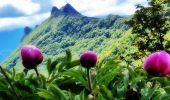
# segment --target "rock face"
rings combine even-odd
[[[79,15],[81,15],[77,10],[73,8],[70,4],[66,4],[65,6],[61,8],[61,11],[66,14]]]
[[[51,12],[51,16],[54,17],[62,14],[62,13],[57,7],[53,6]]]
[[[21,40],[21,43],[24,39],[24,38],[32,32],[32,29],[30,27],[26,26],[24,29],[24,34]]]
[[[52,7],[51,13],[51,17],[55,17],[61,15],[81,15],[78,11],[69,4],[67,4],[60,9],[58,9],[58,8],[54,6],[55,7]]]
[[[27,35],[32,32],[32,29],[30,27],[26,26],[24,29],[24,35]]]

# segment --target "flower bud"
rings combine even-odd
[[[97,54],[95,52],[91,51],[87,51],[83,53],[82,53],[80,57],[80,62],[83,67],[88,68],[95,67],[97,60]]]
[[[32,45],[26,45],[22,47],[21,50],[21,54],[22,62],[25,68],[29,69],[33,69],[34,68],[38,65],[43,61],[43,57],[42,53],[39,48],[36,47]]]
[[[163,51],[161,51],[153,53],[147,57],[144,63],[144,68],[148,73],[149,74],[155,76],[159,75],[162,76],[167,76],[170,72],[170,56],[167,52]]]
[[[90,95],[89,93],[88,98],[87,100],[95,100],[93,95],[91,93]]]

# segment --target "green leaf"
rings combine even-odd
[[[153,96],[156,91],[158,87],[157,86],[153,88],[145,88],[141,90],[142,97],[141,100],[150,100],[152,96]]]
[[[68,91],[68,94],[69,100],[75,100],[74,94],[71,94],[73,93]]]
[[[169,94],[170,94],[170,86],[166,86],[165,88],[164,86],[164,90]]]
[[[98,82],[96,83],[103,85],[101,84],[106,84],[104,85],[108,86],[108,84],[115,78],[113,77],[117,75],[121,73],[120,72],[121,69],[120,68],[116,68],[111,71],[108,71],[108,72],[102,75],[98,76],[97,77],[96,81]]]
[[[24,81],[20,81],[16,82],[12,85],[15,86],[18,90],[22,91],[32,94],[33,92],[32,88],[29,88],[31,87],[26,85],[25,86]]]
[[[49,89],[54,95],[58,95],[61,99],[62,100],[67,100],[67,97],[63,91],[56,86],[51,84],[49,87]]]
[[[132,85],[135,85],[139,82],[143,80],[144,80],[145,77],[143,76],[139,76],[137,77],[132,79],[131,82]]]
[[[169,100],[170,99],[170,95],[165,93],[166,94],[158,94],[157,96],[153,97],[153,100]]]
[[[112,97],[112,93],[105,85],[101,85],[101,89],[104,93],[108,99],[108,100],[112,100],[113,96]]]
[[[80,100],[86,100],[85,95],[85,91],[83,90],[80,94]]]
[[[68,48],[66,51],[66,58],[67,62],[71,62],[72,58],[72,55],[70,50]]]
[[[58,98],[54,98],[56,97],[51,93],[48,91],[44,89],[38,89],[39,91],[37,94],[41,97],[46,99],[49,100],[56,100]]]
[[[47,68],[49,75],[54,71],[55,71],[55,69],[58,63],[59,63],[58,60],[53,61],[53,62],[49,59],[48,58],[47,64]]]
[[[69,69],[74,67],[80,65],[80,60],[75,60],[67,64],[66,69]]]
[[[164,87],[170,84],[166,77],[161,78],[163,77],[154,77],[149,80],[153,81],[157,81],[162,85],[160,86]]]
[[[51,59],[48,59],[47,62],[47,66],[46,64],[48,73],[50,76],[50,71],[51,63]]]
[[[70,70],[68,70],[62,73],[64,75],[71,77],[75,82],[80,84],[84,86],[87,86],[87,82],[85,78],[84,79],[84,74],[81,70],[77,70],[73,69],[75,70],[72,69]]]
[[[95,100],[107,100],[105,99],[104,99],[103,95],[100,93],[97,95],[97,99]]]
[[[12,74],[12,78],[13,80],[16,74],[15,68],[13,68]]]

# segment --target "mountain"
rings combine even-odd
[[[65,14],[72,15],[82,15],[80,13],[69,4],[66,4],[65,6],[61,8],[61,11],[65,13]]]
[[[32,29],[30,27],[26,26],[24,29],[24,34],[27,35],[30,33],[31,33]]]
[[[55,7],[52,7],[51,13],[51,17],[55,17],[63,15],[74,15],[72,16],[80,15],[81,17],[81,14],[69,4],[67,4],[60,9],[58,9],[58,8],[54,6]]]
[[[100,18],[88,17],[81,14],[76,10],[69,4],[67,4],[59,10],[57,7],[53,7],[51,11],[51,16],[45,20],[42,24],[38,25],[34,30],[25,37],[20,46],[7,58],[3,64],[3,66],[5,66],[9,68],[11,68],[15,67],[15,68],[20,70],[23,68],[21,63],[20,54],[20,47],[25,44],[32,44],[38,46],[43,52],[44,58],[45,58],[42,64],[42,66],[45,64],[47,59],[50,58],[54,59],[58,56],[61,56],[65,54],[65,49],[69,49],[72,51],[74,59],[78,58],[80,54],[84,51],[88,50],[92,50],[102,55],[101,59],[103,57],[108,55],[117,53],[118,54],[118,50],[123,50],[119,52],[119,53],[128,52],[125,50],[132,50],[128,47],[131,38],[127,38],[127,37],[131,37],[129,33],[129,27],[123,23],[129,18],[127,17],[123,17],[115,15],[110,15],[106,17],[102,18]],[[117,49],[119,48],[127,48],[125,49]],[[39,67],[43,69],[45,68],[43,67]]]
[[[51,15],[53,17],[55,17],[62,14],[62,13],[58,8],[54,6],[53,8],[52,6]]]
[[[32,29],[28,26],[27,25],[24,29],[24,35],[21,40],[21,41],[25,40],[23,39],[32,32]]]

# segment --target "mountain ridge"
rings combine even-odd
[[[75,16],[76,15],[81,16],[81,14],[73,7],[68,3],[67,4],[59,9],[55,6],[52,7],[51,13],[51,17],[56,17],[62,15],[74,15]]]
[[[45,64],[47,59],[50,58],[55,59],[57,55],[58,56],[63,56],[65,52],[64,51],[68,49],[72,51],[74,59],[78,57],[84,50],[92,50],[98,53],[102,53],[103,52],[113,45],[115,41],[123,36],[129,28],[128,26],[123,23],[128,19],[128,18],[115,15],[110,15],[104,18],[99,18],[89,17],[77,14],[76,15],[72,14],[65,14],[61,13],[59,9],[54,7],[53,7],[51,11],[54,11],[52,15],[43,22],[36,28],[30,33],[28,35],[21,43],[21,45],[7,58],[3,64],[5,66],[7,66],[7,68],[12,68],[14,67],[20,70],[23,69],[19,51],[20,51],[21,46],[27,44],[31,44],[35,45],[41,49],[45,58],[42,64],[43,67]],[[53,16],[54,13],[56,15],[55,10],[59,11],[58,15]],[[110,53],[114,51],[113,49],[113,51],[109,51]]]

